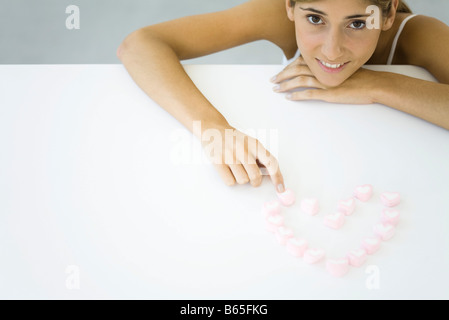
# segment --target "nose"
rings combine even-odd
[[[322,53],[329,61],[326,62],[343,62],[337,60],[342,57],[343,53],[343,46],[344,36],[340,30],[334,29],[327,33],[321,49]]]

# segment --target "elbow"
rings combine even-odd
[[[142,29],[139,29],[135,31],[126,36],[126,37],[121,43],[117,49],[116,54],[119,59],[122,60],[125,55],[131,50],[136,47],[137,43],[142,40]]]

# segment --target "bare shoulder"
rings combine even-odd
[[[293,55],[297,49],[294,23],[288,19],[286,9],[286,0],[251,0],[247,2],[240,8],[246,11],[249,22],[253,27],[253,34],[257,35],[259,40],[267,40],[275,44],[283,50],[288,55]]]
[[[134,34],[139,41],[146,41],[150,36],[162,40],[173,48],[181,60],[189,59],[224,50],[258,40],[267,40],[278,46],[288,56],[292,56],[296,52],[295,25],[288,19],[284,0],[249,0],[241,4],[226,10],[215,12],[185,17],[141,28]]]
[[[434,75],[440,82],[449,84],[449,64],[447,64],[447,57],[449,54],[449,26],[435,18],[422,15],[418,15],[408,22],[400,40],[400,46],[408,64],[420,66],[426,69]]]

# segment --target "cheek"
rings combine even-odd
[[[322,43],[322,39],[318,36],[310,32],[301,32],[297,29],[296,36],[296,37],[298,48],[302,54],[307,55],[317,48],[319,48]]]
[[[378,37],[368,36],[363,37],[362,36],[349,40],[346,45],[346,49],[350,52],[351,56],[350,58],[361,61],[363,65],[370,59],[374,52],[377,46],[378,42]]]

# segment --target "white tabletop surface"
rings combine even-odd
[[[273,92],[269,79],[281,69],[280,65],[252,66],[185,66],[195,83],[234,126],[261,140],[278,158],[287,186],[295,192],[298,202],[292,207],[283,209],[287,225],[314,247],[324,248],[329,257],[339,257],[356,248],[378,220],[382,207],[378,196],[385,191],[399,191],[404,201],[398,206],[402,216],[395,238],[384,243],[378,253],[370,257],[363,268],[352,268],[344,278],[334,278],[326,272],[324,262],[311,266],[290,255],[266,229],[261,209],[264,202],[277,198],[268,176],[259,189],[246,186],[227,187],[204,157],[198,141],[180,124],[144,94],[131,79],[122,65],[2,65],[0,71],[0,299],[132,299],[449,299],[449,132],[417,118],[381,105],[337,105],[319,102],[292,102]],[[335,231],[322,226],[324,215],[335,212],[337,201],[352,196],[353,189],[360,184],[373,184],[375,194],[367,204],[358,202],[357,210],[341,230]],[[317,217],[308,217],[299,210],[299,201],[307,197],[317,197],[322,209]],[[429,75],[420,68],[395,66],[381,68],[428,79]]]

